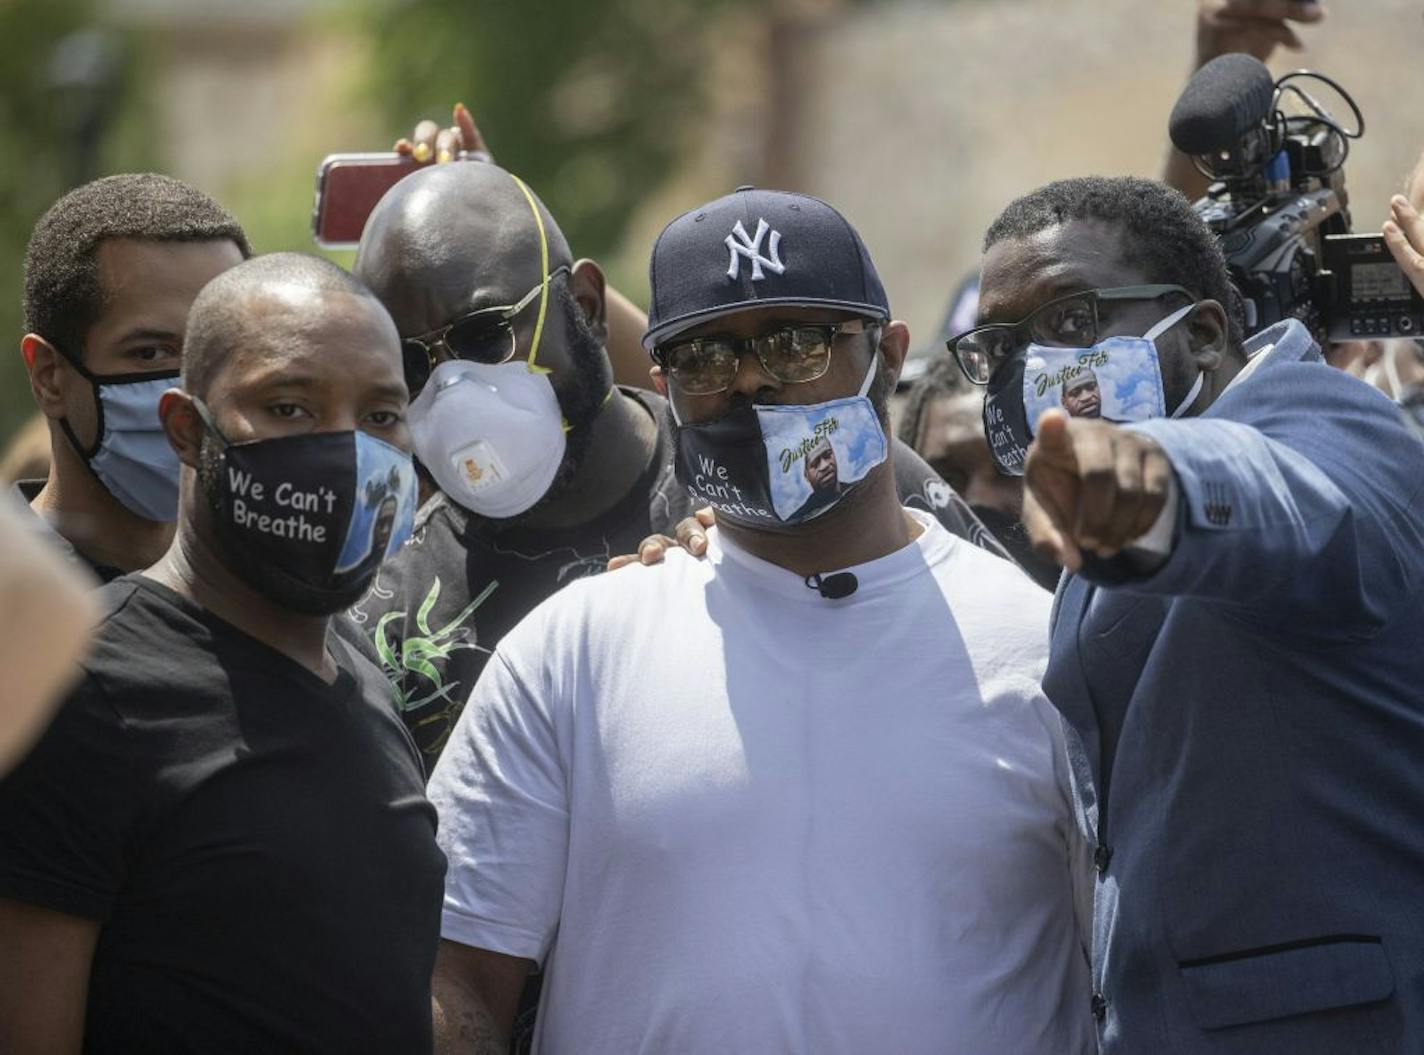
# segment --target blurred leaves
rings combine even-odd
[[[695,137],[703,92],[716,89],[705,74],[718,20],[728,9],[754,6],[751,0],[552,0],[533,3],[409,0],[371,4],[363,16],[375,53],[367,77],[369,98],[393,128],[409,130],[420,115],[448,124],[452,103],[462,101],[471,109],[498,161],[530,181],[558,219],[577,255],[601,256],[615,249],[632,209],[658,187]]]
[[[141,109],[131,104],[142,92],[139,43],[134,36],[96,22],[90,0],[44,0],[40,2],[0,3],[0,40],[5,41],[6,59],[0,66],[0,172],[0,332],[6,349],[0,360],[0,439],[7,437],[35,410],[18,349],[22,328],[23,257],[32,226],[56,198],[75,185],[102,173],[136,165],[150,169],[153,135]]]

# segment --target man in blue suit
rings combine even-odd
[[[1025,517],[1036,543],[1068,568],[1056,600],[1046,691],[1068,721],[1080,814],[1098,836],[1093,1008],[1104,1053],[1383,1053],[1418,1051],[1424,1042],[1424,498],[1424,448],[1383,395],[1326,365],[1304,327],[1290,320],[1242,341],[1238,306],[1216,241],[1179,194],[1149,180],[1090,178],[1053,183],[1011,204],[986,235],[979,328],[949,342],[972,378],[990,382],[986,421],[1001,467],[1021,466],[1027,485]],[[1092,355],[1100,375],[1144,378],[1143,411],[1128,425],[1025,412],[1025,370],[1050,369]]]

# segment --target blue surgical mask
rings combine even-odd
[[[1025,459],[1041,415],[1049,409],[1061,409],[1073,417],[1092,418],[1122,424],[1164,417],[1180,417],[1196,400],[1206,380],[1201,371],[1187,394],[1176,408],[1168,413],[1156,338],[1187,316],[1197,306],[1192,303],[1165,317],[1142,336],[1113,336],[1087,348],[1067,348],[1030,344],[991,377],[983,412],[986,436],[996,465],[1005,475],[1023,475]]]
[[[178,501],[179,461],[159,421],[158,406],[161,394],[178,383],[179,371],[117,375],[95,375],[74,358],[66,356],[71,364],[92,386],[96,411],[96,441],[88,450],[79,441],[66,419],[60,423],[71,444],[108,491],[129,511],[151,521],[175,521]]]

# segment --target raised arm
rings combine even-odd
[[[1296,52],[1304,46],[1292,25],[1318,22],[1325,16],[1319,4],[1300,0],[1199,0],[1195,29],[1195,56],[1192,73],[1213,59],[1227,53],[1244,52],[1266,63],[1279,45]],[[1190,157],[1170,146],[1162,180],[1194,201],[1205,193],[1208,180],[1197,171]]]
[[[1269,377],[1221,398],[1242,413],[1185,421],[1157,419],[1126,428],[1044,414],[1027,469],[1026,519],[1037,542],[1061,555],[1066,564],[1097,583],[1145,592],[1213,600],[1251,611],[1253,621],[1334,633],[1342,624],[1364,633],[1398,611],[1405,598],[1424,585],[1424,450],[1385,397],[1323,365],[1299,363],[1275,368]],[[1137,550],[1158,514],[1176,502],[1163,547],[1154,558]]]

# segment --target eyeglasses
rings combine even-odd
[[[831,346],[838,335],[867,333],[877,329],[879,324],[867,319],[854,319],[839,323],[790,325],[749,338],[714,336],[670,342],[653,349],[653,358],[683,393],[690,395],[708,395],[726,390],[733,383],[742,356],[753,352],[767,373],[783,384],[815,381],[825,375],[829,368]]]
[[[486,307],[464,315],[444,326],[421,336],[402,339],[402,350],[405,379],[412,398],[423,388],[437,364],[436,349],[443,347],[452,358],[492,365],[506,362],[514,357],[518,345],[513,322],[540,294],[555,277],[570,272],[569,265],[562,265],[552,271],[517,302],[511,305]]]
[[[1055,347],[1086,348],[1098,343],[1100,329],[1111,313],[1115,302],[1156,299],[1171,294],[1180,294],[1193,301],[1197,297],[1184,287],[1170,284],[1144,285],[1086,290],[1054,299],[1040,306],[1020,322],[980,326],[947,340],[946,347],[954,355],[967,378],[974,384],[986,385],[998,368],[1031,342]]]

